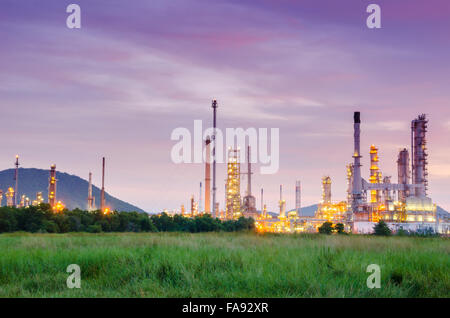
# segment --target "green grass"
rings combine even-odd
[[[37,234],[16,233],[0,235],[0,297],[450,297],[450,240],[442,238],[432,238],[306,235],[297,236],[281,235],[257,235],[250,233],[218,233],[184,234],[179,233],[121,234]],[[378,264],[381,268],[381,289],[369,289],[366,285],[367,276],[366,269],[369,264]],[[67,289],[66,284],[68,264],[78,264],[81,268],[81,289]]]

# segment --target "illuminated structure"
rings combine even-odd
[[[49,181],[48,194],[48,202],[53,209],[55,207],[57,202],[56,199],[56,192],[57,186],[56,188],[57,183],[56,174],[56,165],[52,164],[54,165],[51,165]]]
[[[211,170],[210,166],[211,158],[211,152],[210,148],[211,140],[209,136],[207,136],[205,143],[206,147],[205,174],[205,213],[211,213],[211,205],[210,201],[211,197],[210,193],[211,183],[211,175],[210,177]]]
[[[322,178],[322,202],[318,204],[318,207],[316,212],[315,219],[321,220],[322,223],[326,221],[336,223],[340,223],[344,222],[345,216],[348,208],[348,204],[344,201],[336,203],[332,203],[331,189],[332,181],[330,176],[326,176]]]
[[[36,195],[36,199],[32,201],[32,205],[35,206],[37,206],[44,202],[44,200],[42,192],[37,192]]]
[[[282,185],[280,185],[280,194],[279,207],[280,211],[279,214],[279,218],[282,219],[286,218],[286,202],[283,198],[282,191]]]
[[[195,202],[194,195],[192,195],[191,198],[191,208],[190,215],[188,216],[193,217],[194,217],[198,215],[199,213],[198,208],[198,204],[199,203]]]
[[[354,168],[353,163],[347,165],[347,199],[349,211],[351,209],[353,196],[353,180]]]
[[[2,206],[3,196],[3,190],[0,189],[0,208]]]
[[[397,163],[398,171],[398,185],[402,185],[402,189],[398,191],[398,198],[400,202],[405,203],[406,203],[406,198],[410,196],[409,190],[406,186],[409,182],[410,178],[409,171],[409,155],[408,150],[405,148],[399,152]]]
[[[439,233],[450,234],[450,223],[448,213],[437,213],[436,206],[427,195],[428,176],[427,171],[427,151],[426,144],[427,120],[425,115],[421,115],[412,121],[411,128],[411,170],[408,150],[404,148],[398,154],[397,164],[398,184],[392,183],[390,175],[383,177],[379,166],[378,147],[370,146],[370,170],[368,182],[361,177],[360,131],[361,119],[359,112],[354,112],[354,138],[353,163],[346,166],[348,187],[347,188],[347,200],[333,203],[331,199],[331,178],[325,176],[322,180],[322,198],[314,217],[290,217],[292,211],[288,212],[288,218],[284,219],[280,205],[280,218],[274,219],[259,218],[256,223],[257,232],[279,232],[288,233],[309,231],[314,233],[325,221],[344,224],[345,229],[354,233],[372,233],[374,225],[380,220],[384,220],[393,231],[401,229],[409,231],[431,230]]]
[[[226,219],[237,219],[242,216],[241,209],[240,182],[240,167],[239,156],[240,152],[239,149],[233,149],[229,148],[228,155],[227,171],[226,190]]]
[[[89,177],[88,194],[87,203],[88,207],[88,211],[90,211],[90,212],[95,210],[95,197],[93,196],[92,187],[92,174],[93,173],[89,172]]]
[[[322,202],[325,204],[330,204],[331,202],[331,178],[328,176],[326,176],[322,178]]]
[[[426,197],[426,193],[428,184],[427,160],[428,154],[427,155],[426,140],[425,135],[427,131],[427,125],[428,121],[425,114],[423,114],[418,116],[418,118],[413,120],[411,124],[411,144],[413,160],[412,161],[412,184],[423,185],[420,187],[415,187],[415,197],[420,198]]]
[[[282,219],[286,218],[286,202],[283,198],[282,191],[282,185],[280,185],[280,194],[279,207],[280,211],[279,214],[279,218]]]
[[[370,204],[371,202],[369,220],[373,222],[378,222],[380,219],[380,208],[384,210],[384,206],[381,203],[381,189],[378,188],[370,190]],[[370,148],[370,162],[371,160],[370,169],[370,173],[369,182],[372,184],[378,184],[382,183],[382,175],[379,168],[378,164],[379,160],[378,152],[378,148],[373,145]]]
[[[370,169],[370,173],[369,182],[373,184],[376,184],[381,183],[382,176],[380,170],[378,166],[379,159],[378,154],[378,148],[373,145],[370,148],[370,158],[371,162]],[[376,204],[380,202],[380,190],[375,189],[370,191],[371,195],[370,200],[371,203],[375,203]]]
[[[29,207],[30,203],[30,199],[25,195],[22,195],[21,198],[19,206],[20,208]]]
[[[13,197],[14,206],[17,206],[18,187],[18,180],[19,174],[18,176],[19,170],[18,172],[19,166],[19,155],[16,155],[15,168],[15,173],[14,178],[15,184],[14,199]]]
[[[247,193],[245,197],[243,199],[243,212],[245,217],[250,218],[251,216],[255,221],[257,217],[256,202],[256,198],[252,195],[251,188],[251,177],[252,173],[251,166],[251,150],[250,146],[248,146],[247,151],[247,161],[248,169],[246,175],[247,173]]]
[[[360,163],[355,161],[355,175],[353,179],[353,199],[358,198],[358,202],[352,202],[351,217],[351,223],[354,233],[367,233],[372,231],[373,223],[377,222],[382,219],[389,223],[393,228],[400,227],[413,230],[427,227],[439,232],[439,226],[435,224],[436,220],[436,205],[426,196],[427,184],[428,186],[426,135],[428,122],[425,115],[421,115],[411,123],[411,142],[412,156],[411,169],[412,173],[411,184],[409,178],[409,155],[406,147],[400,151],[397,161],[398,183],[393,185],[389,176],[382,179],[378,164],[378,155],[376,147],[371,147],[370,153],[371,157],[371,165],[369,183],[361,178],[356,181],[356,164]],[[359,145],[359,131],[360,117],[359,113],[355,113],[355,150]],[[361,192],[355,186],[359,180],[362,184]],[[366,202],[366,192],[370,192],[370,201]],[[397,198],[394,197],[397,192]]]
[[[60,201],[58,201],[55,205],[54,207],[53,205],[53,211],[56,213],[61,213],[65,208],[64,204]]]
[[[7,192],[6,193],[7,206],[9,207],[13,207],[14,205],[14,188],[10,187],[9,187]]]

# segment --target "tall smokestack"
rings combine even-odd
[[[217,191],[216,184],[216,114],[218,106],[216,100],[213,100],[212,104],[213,112],[213,209],[214,209],[213,213],[213,217],[216,217],[218,212],[216,208],[216,189]]]
[[[13,197],[14,206],[17,206],[18,187],[18,177],[19,159],[19,155],[16,155],[15,170],[15,177],[14,175],[15,186],[14,199]]]
[[[280,203],[279,201],[280,210],[279,217],[281,218],[285,218],[286,214],[285,216],[285,202],[282,197],[282,185],[280,185]]]
[[[247,190],[247,196],[251,197],[251,173],[252,175],[251,168],[251,155],[250,153],[251,149],[249,145],[248,148],[248,154],[247,152],[248,160],[248,173]]]
[[[263,215],[264,211],[264,201],[263,197],[264,193],[263,188],[261,188],[261,215]]]
[[[354,160],[354,165],[353,190],[352,213],[357,212],[358,208],[362,201],[362,185],[361,170],[361,166],[360,159],[361,161],[360,148],[360,122],[361,124],[360,116],[360,112],[354,112],[354,154],[353,156]]]
[[[210,190],[211,184],[210,186],[211,180],[211,175],[210,177],[211,170],[210,165],[211,157],[211,153],[210,148],[211,140],[209,136],[207,136],[206,141],[206,153],[205,174],[205,213],[207,213],[211,214],[211,210],[210,201],[211,197]]]
[[[301,216],[301,183],[298,179],[298,181],[296,181],[296,204],[296,212],[298,217]]]
[[[105,182],[105,157],[103,157],[102,162],[102,181],[101,198],[101,205],[100,210],[103,212],[106,206],[105,203],[105,186],[104,188]]]

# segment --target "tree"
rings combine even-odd
[[[331,222],[324,222],[319,228],[319,233],[323,234],[327,234],[328,235],[332,234],[333,229],[332,224]]]
[[[336,224],[334,228],[336,232],[336,233],[341,234],[346,234],[344,226],[342,223],[337,223],[339,224]]]
[[[391,229],[388,226],[383,220],[380,220],[374,227],[374,235],[383,236],[390,236],[392,233]]]

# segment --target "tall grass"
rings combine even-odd
[[[293,235],[257,235],[250,233],[204,233],[198,234],[164,233],[84,234],[80,233],[62,234],[37,234],[16,233],[0,235],[0,297],[450,297],[450,291],[450,245],[448,239],[432,238],[350,236]],[[366,285],[367,276],[366,269],[369,264],[378,264],[381,268],[381,289],[369,289]],[[66,284],[68,264],[78,264],[81,268],[81,289],[67,289]]]

